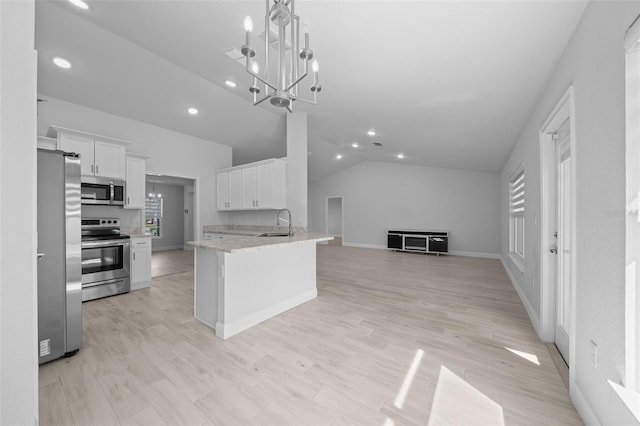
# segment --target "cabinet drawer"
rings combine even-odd
[[[132,240],[132,245],[136,248],[140,248],[151,247],[151,240],[147,238],[141,239],[137,239],[137,238]]]

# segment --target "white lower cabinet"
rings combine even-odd
[[[142,238],[132,238],[131,241],[130,285],[132,290],[150,287],[151,281],[151,263],[152,245],[150,237],[146,237]]]

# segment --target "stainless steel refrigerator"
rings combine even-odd
[[[78,351],[82,344],[81,253],[81,198],[80,159],[77,154],[38,149],[37,158],[37,224],[38,246],[38,346],[40,364],[65,356],[73,355]]]

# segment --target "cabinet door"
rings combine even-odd
[[[130,281],[133,288],[136,284],[140,284],[149,283],[151,280],[151,242],[150,238],[137,238],[132,240]]]
[[[242,209],[256,209],[256,167],[248,167],[242,169]]]
[[[73,135],[59,134],[59,149],[60,149],[66,152],[73,152],[81,155],[81,175],[92,176],[94,175],[94,140]]]
[[[272,164],[265,164],[257,167],[256,188],[256,207],[262,209],[267,209],[274,208],[273,189],[273,168]]]
[[[233,210],[238,210],[242,208],[242,170],[233,170],[229,172],[229,194],[228,198],[229,204],[229,208]]]
[[[145,200],[145,177],[146,161],[142,158],[127,156],[126,161],[126,195],[124,208],[131,209],[140,209],[144,208]]]
[[[229,210],[229,205],[228,201],[229,199],[229,172],[221,172],[217,174],[217,210]]]
[[[94,157],[95,161],[95,176],[111,178],[124,180],[126,175],[125,164],[126,150],[124,146],[96,140]]]

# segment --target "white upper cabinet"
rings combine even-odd
[[[149,157],[145,155],[134,153],[128,153],[126,156],[126,194],[124,208],[127,209],[143,209],[145,205],[146,192],[145,185],[146,161]]]
[[[229,171],[221,171],[216,174],[217,182],[217,210],[230,210],[229,201]]]
[[[229,193],[228,197],[229,205],[229,209],[234,210],[239,210],[242,206],[242,170],[235,169],[229,171]]]
[[[218,171],[217,176],[218,195],[217,204],[218,210],[265,210],[286,208],[286,161],[277,159],[271,159]]]
[[[242,209],[257,209],[256,200],[256,167],[247,167],[242,169]]]
[[[89,138],[85,138],[78,136],[66,134],[59,134],[58,139],[59,149],[66,152],[73,152],[79,154],[81,158],[81,174],[86,175],[93,176],[95,167],[94,162],[94,140]]]
[[[95,176],[119,179],[126,179],[126,149],[124,145],[116,144],[97,140],[95,140],[94,151]]]
[[[52,126],[51,127],[57,135],[58,149],[68,152],[74,152],[80,154],[81,162],[81,172],[82,176],[100,177],[123,180],[126,178],[126,146],[129,142],[64,128]]]

